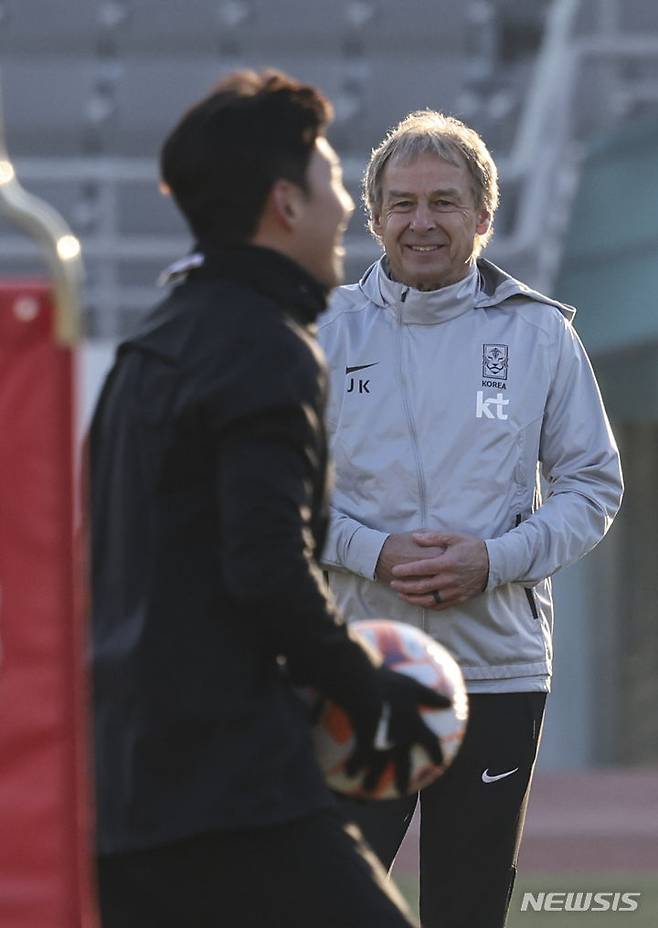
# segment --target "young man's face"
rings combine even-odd
[[[321,283],[328,287],[335,287],[344,280],[344,249],[342,243],[343,234],[354,209],[353,200],[343,185],[340,162],[332,147],[325,138],[320,137],[316,141],[307,172],[308,193],[305,199],[302,218],[296,229],[297,245],[297,259],[304,268]]]
[[[453,165],[432,154],[423,154],[410,162],[390,161],[383,171],[381,213],[374,218],[373,225],[384,246],[393,278],[411,287],[422,290],[434,290],[458,281],[467,275],[474,252],[476,237],[488,231],[489,217],[485,210],[476,210],[468,169],[465,164]]]

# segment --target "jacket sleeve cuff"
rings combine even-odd
[[[348,571],[370,580],[375,580],[375,570],[380,553],[389,533],[379,531],[360,524],[353,520],[354,531],[346,532],[344,525],[340,544],[334,545],[336,560],[328,556],[326,551],[320,560],[323,565]]]
[[[369,580],[375,580],[375,571],[381,550],[389,534],[362,525],[354,534],[351,539],[349,549],[349,570]]]
[[[489,575],[485,591],[490,591],[503,584],[515,581],[520,576],[518,543],[520,539],[512,533],[508,533],[498,538],[485,540],[489,559]]]
[[[374,579],[376,565],[382,548],[389,534],[369,527],[332,507],[330,511],[330,516],[325,546],[319,558],[320,564],[326,568],[348,571],[370,580]]]

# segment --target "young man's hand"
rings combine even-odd
[[[374,682],[379,698],[379,707],[377,711],[365,691],[359,706],[346,709],[355,728],[356,746],[346,765],[346,773],[351,776],[362,770],[366,772],[363,784],[365,791],[373,791],[389,762],[394,762],[396,787],[402,795],[408,793],[411,762],[411,749],[415,744],[423,747],[431,761],[440,766],[443,759],[438,737],[423,721],[419,708],[445,709],[451,705],[451,700],[406,675],[380,666],[374,673]]]

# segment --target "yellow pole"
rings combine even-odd
[[[0,87],[0,212],[9,222],[18,226],[29,236],[39,242],[43,249],[52,275],[55,300],[55,338],[59,344],[69,346],[76,343],[80,335],[81,288],[83,273],[80,244],[61,215],[46,202],[28,192],[20,185],[6,148],[1,93]]]

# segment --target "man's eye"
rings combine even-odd
[[[399,200],[392,204],[393,208],[407,208],[413,205],[410,200]]]

